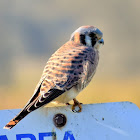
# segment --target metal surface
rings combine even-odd
[[[4,130],[2,127],[20,111],[19,109],[11,110],[0,110],[0,140],[57,140],[112,140],[140,140],[140,111],[138,107],[134,104],[129,102],[121,102],[119,103],[112,103],[96,104],[82,105],[83,108],[81,113],[75,113],[71,111],[71,106],[47,108],[42,108],[35,111],[30,114],[26,117],[16,126],[11,130]],[[54,116],[59,113],[65,115],[67,119],[66,124],[62,127],[55,127],[53,120]]]

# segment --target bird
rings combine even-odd
[[[80,112],[82,111],[82,107],[81,103],[76,100],[76,96],[89,84],[94,75],[95,74],[99,59],[99,49],[103,44],[104,46],[103,34],[99,29],[93,26],[87,25],[86,26],[82,26],[75,30],[71,35],[70,40],[63,45],[53,54],[52,55],[47,62],[40,80],[36,87],[33,95],[19,114],[8,123],[6,125],[3,129],[11,129],[20,121],[26,116],[33,111],[51,102],[58,103],[63,103],[69,105],[69,101],[73,100],[74,104],[72,106],[72,111],[75,111],[76,106],[80,109],[76,112]]]

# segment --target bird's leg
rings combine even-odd
[[[73,112],[77,112],[78,113],[82,111],[82,108],[81,103],[79,103],[75,98],[73,99],[74,103],[72,106],[72,110]],[[79,110],[76,110],[75,107],[78,106],[79,108]]]

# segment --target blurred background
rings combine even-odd
[[[79,101],[85,103],[99,103],[112,102],[129,101],[134,103],[140,107],[140,41],[140,2],[137,0],[119,0],[115,1],[111,0],[88,0],[84,1],[78,0],[69,0],[71,1],[61,0],[58,1],[54,0],[26,0],[22,1],[16,0],[1,0],[0,3],[0,109],[11,109],[22,108],[32,95],[35,87],[39,80],[46,62],[53,52],[66,42],[69,40],[71,33],[81,25],[93,25],[99,28],[104,34],[105,45],[100,50],[100,62],[95,76],[89,86],[78,95]]]

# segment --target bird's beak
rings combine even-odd
[[[104,41],[103,38],[99,40],[99,43],[104,45]]]

